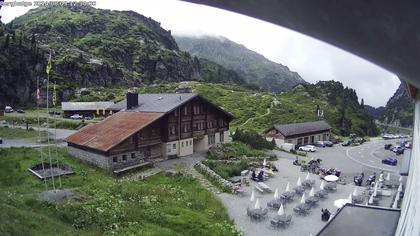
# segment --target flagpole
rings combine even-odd
[[[42,140],[41,139],[40,119],[39,115],[40,97],[39,81],[39,77],[37,75],[37,88],[36,95],[37,113],[38,133],[38,141]],[[39,149],[40,150],[41,164],[43,172],[43,173],[47,173],[45,171],[45,167],[44,163],[42,146],[40,146]],[[48,191],[48,187],[46,178],[44,175],[44,180],[45,190]]]
[[[52,181],[54,191],[56,190],[55,186],[55,182],[53,173],[53,169],[51,155],[50,139],[49,132],[49,77],[51,66],[51,50],[50,50],[48,62],[46,71],[47,73],[47,91],[46,100],[47,118],[46,117],[47,125],[47,139],[48,151],[50,167],[50,170]]]

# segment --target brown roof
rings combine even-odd
[[[146,112],[119,112],[98,123],[87,126],[70,136],[66,140],[67,142],[106,152],[132,135],[145,127],[165,114],[166,113]]]

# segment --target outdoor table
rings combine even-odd
[[[319,199],[316,197],[312,196],[308,198],[305,200],[305,204],[306,203],[310,206],[314,206],[318,203]]]
[[[284,215],[277,215],[271,220],[271,224],[278,226],[282,225],[286,225],[288,220],[288,216],[287,218],[286,214],[282,214]]]
[[[283,193],[280,195],[280,198],[284,199],[288,201],[293,200],[293,198],[295,194],[294,192],[288,191]]]
[[[302,186],[304,186],[306,188],[310,188],[315,184],[315,180],[311,180],[307,179],[309,180],[305,180],[302,182]]]
[[[298,195],[299,193],[299,195],[303,194],[304,190],[305,191],[304,187],[300,186],[295,186],[297,187],[293,188]]]
[[[353,204],[354,203],[359,204],[363,203],[363,196],[358,195],[356,196],[352,195]]]
[[[273,208],[278,208],[276,209],[280,208],[280,205],[285,203],[285,200],[279,199],[274,199],[270,201],[267,204],[267,206]]]
[[[324,190],[321,190],[317,191],[314,195],[319,198],[325,198],[328,194],[328,192]]]
[[[267,213],[267,209],[264,209],[258,208],[256,209],[248,209],[248,213],[251,218],[258,219],[265,216]]]
[[[324,177],[324,181],[325,180],[329,182],[336,182],[339,178],[335,175],[328,175]]]
[[[300,214],[307,214],[310,209],[310,206],[308,204],[304,203],[301,203],[297,205],[294,209],[294,211],[298,210],[296,211]]]

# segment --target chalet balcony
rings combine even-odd
[[[198,130],[193,132],[193,137],[202,136],[206,134],[206,131],[204,130]]]
[[[189,133],[181,133],[181,139],[191,138],[192,136],[191,132],[187,132]]]
[[[146,139],[140,139],[139,142],[138,147],[140,147],[152,145],[158,144],[162,142],[162,141],[160,136],[156,136],[158,137],[154,137]]]
[[[186,115],[188,116],[183,116],[181,117],[181,121],[190,121],[191,119],[191,115]]]

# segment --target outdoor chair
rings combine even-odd
[[[290,225],[292,219],[292,215],[287,215],[286,220],[286,224],[289,225]]]

